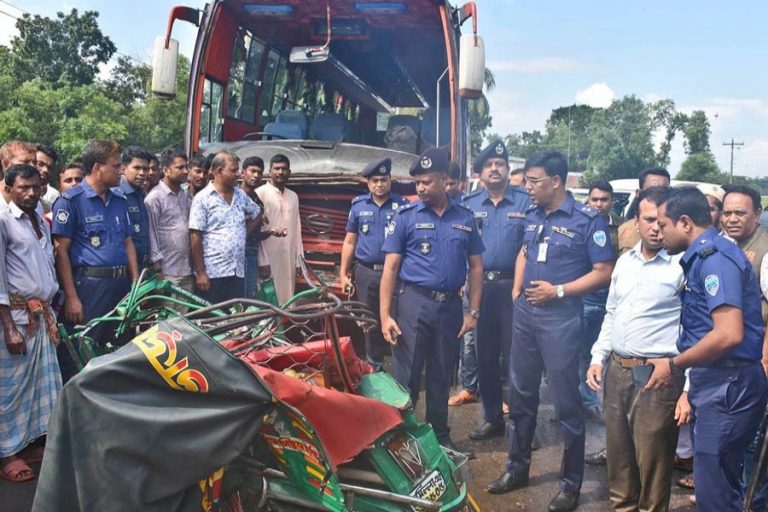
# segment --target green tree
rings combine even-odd
[[[470,153],[473,158],[481,151],[487,130],[492,124],[492,117],[490,114],[490,105],[484,93],[478,100],[468,100],[468,113],[470,129]],[[486,68],[484,81],[485,91],[488,92],[495,88],[495,77],[490,69]]]
[[[683,163],[680,170],[674,178],[680,180],[695,181],[719,184],[723,184],[728,181],[726,175],[721,172],[717,164],[711,151],[706,151],[690,154]]]
[[[107,80],[103,81],[101,85],[107,96],[127,107],[130,107],[138,102],[142,102],[148,98],[148,91],[151,81],[152,68],[149,64],[137,62],[125,56],[119,56]],[[186,61],[188,75],[188,61]]]
[[[688,154],[700,153],[710,151],[710,144],[709,140],[711,131],[709,122],[705,112],[700,110],[693,112],[687,119],[682,129],[685,136],[685,149]]]
[[[56,19],[26,14],[15,23],[19,33],[11,41],[11,68],[15,79],[20,83],[25,82],[37,77],[48,83],[83,85],[93,83],[100,66],[108,61],[117,49],[111,40],[101,32],[97,22],[98,11],[85,11],[81,16],[76,9],[72,9],[68,15],[58,11]]]

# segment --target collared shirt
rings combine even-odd
[[[677,354],[676,342],[680,332],[681,292],[684,285],[684,275],[680,263],[681,255],[670,256],[663,248],[652,258],[646,260],[641,250],[641,241],[619,258],[613,271],[606,306],[606,313],[599,336],[592,349],[592,364],[604,365],[612,351],[623,357],[649,358]]]
[[[352,202],[346,227],[346,231],[358,235],[354,254],[356,260],[371,264],[380,264],[384,262],[385,256],[381,249],[384,242],[386,228],[391,229],[391,224],[399,207],[408,204],[407,200],[396,194],[390,193],[386,201],[379,207],[374,201],[371,193],[355,197]]]
[[[145,205],[145,194],[142,188],[135,188],[122,176],[119,188],[123,193],[128,203],[128,215],[131,223],[132,237],[139,262],[140,264],[149,255],[150,251],[149,219],[147,209]]]
[[[174,193],[162,179],[158,185],[152,189],[145,199],[145,203],[149,218],[150,258],[153,263],[160,261],[163,274],[175,277],[190,276],[192,272],[190,255],[189,220],[192,199],[184,190]]]
[[[246,228],[246,220],[257,218],[260,208],[238,187],[234,188],[231,205],[216,191],[213,183],[209,183],[204,189],[194,196],[191,206],[189,222],[189,229],[202,232],[203,256],[207,274],[211,279],[231,276],[244,277]]]
[[[504,196],[495,206],[486,189],[480,189],[464,197],[463,204],[473,212],[485,249],[483,256],[484,269],[498,271],[513,271],[516,259],[522,245],[525,226],[526,212],[530,204],[530,200],[528,194],[515,187],[507,186]]]
[[[33,220],[13,202],[0,211],[0,252],[4,257],[0,258],[0,304],[10,306],[11,293],[27,299],[37,298],[50,303],[59,288],[54,267],[54,255],[48,223],[38,216],[36,221],[43,236],[39,240],[32,224]],[[11,309],[12,319],[16,325],[26,325],[29,321],[27,312],[23,310]]]
[[[125,249],[125,239],[132,235],[127,202],[121,191],[113,189],[107,191],[106,203],[88,184],[84,179],[80,184],[63,193],[55,203],[53,209],[53,235],[71,238],[70,257],[72,267],[97,266],[119,266],[127,264],[127,255]]]
[[[387,236],[382,248],[385,253],[395,253],[403,255],[399,275],[402,281],[442,292],[457,292],[466,281],[467,263],[468,256],[481,254],[484,250],[474,217],[471,211],[465,207],[451,201],[441,217],[434,210],[419,200],[400,209],[393,222],[392,233]]]
[[[46,193],[39,199],[47,208],[47,210],[50,210],[55,202],[56,199],[61,195],[59,191],[51,185],[48,183]]]
[[[567,196],[558,209],[548,214],[539,206],[531,207],[527,214],[523,248],[526,259],[524,279],[524,288],[529,288],[532,280],[542,280],[556,285],[570,282],[581,277],[591,271],[594,263],[611,262],[614,258],[606,221],[594,210],[575,201],[569,191]]]
[[[742,309],[744,328],[742,343],[728,353],[726,357],[750,360],[760,360],[762,351],[763,329],[759,285],[753,269],[747,258],[739,247],[718,234],[714,228],[710,228],[693,241],[682,257],[681,264],[686,274],[686,285],[682,295],[682,330],[677,346],[681,352],[692,347],[713,329],[712,312],[723,304]]]

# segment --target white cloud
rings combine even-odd
[[[596,82],[586,89],[580,91],[575,95],[576,102],[597,108],[608,108],[616,96],[614,92],[605,82]]]
[[[521,61],[487,61],[487,67],[496,73],[507,71],[511,71],[523,74],[541,74],[548,73],[577,71],[585,68],[585,64],[578,60],[558,57],[544,57],[540,58]]]

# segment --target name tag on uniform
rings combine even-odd
[[[358,215],[362,217],[369,216],[373,216],[374,214],[374,212],[370,211],[360,211]]]
[[[128,211],[132,213],[139,213],[140,210],[138,206],[129,206]]]
[[[472,232],[472,228],[468,226],[466,226],[459,224],[452,224],[452,228],[466,232],[470,233]]]
[[[434,224],[432,223],[416,223],[415,225],[415,229],[434,229]]]
[[[567,228],[564,227],[560,227],[554,226],[551,228],[553,232],[563,235],[569,238],[574,238],[575,234],[574,232],[570,232]]]
[[[474,217],[477,218],[485,218],[488,216],[488,212],[486,211],[475,211],[474,213]]]
[[[507,215],[507,219],[516,218],[524,218],[526,217],[525,213],[521,212],[508,212]]]
[[[538,247],[537,262],[546,262],[547,260],[548,242],[542,242]]]
[[[87,223],[91,223],[102,222],[104,219],[103,215],[96,215],[94,216],[86,216],[85,218],[85,222]]]
[[[536,230],[538,226],[534,224],[531,224],[526,227],[526,231],[534,231]]]

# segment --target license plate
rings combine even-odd
[[[443,495],[447,488],[445,481],[439,471],[435,470],[426,477],[409,495],[422,499],[432,501],[436,501]]]

